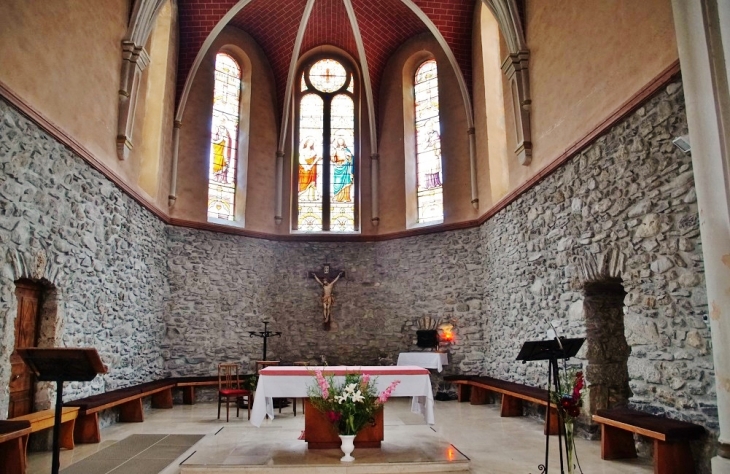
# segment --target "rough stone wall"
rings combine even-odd
[[[254,369],[252,361],[260,360],[262,343],[261,338],[250,338],[248,330],[263,330],[263,320],[274,320],[268,309],[276,298],[273,288],[275,277],[273,243],[265,240],[173,227],[168,227],[170,308],[166,339],[163,349],[166,371],[170,376],[216,374],[218,362],[240,362],[248,370]]]
[[[45,346],[96,347],[110,372],[91,383],[71,383],[63,390],[66,400],[162,377],[162,360],[159,347],[164,337],[164,319],[167,288],[167,248],[164,224],[105,178],[6,103],[0,99],[0,283],[0,413],[7,413],[7,395],[14,326],[17,308],[14,281],[21,277],[33,279],[46,285],[53,298],[53,305],[44,304],[42,311],[45,320],[42,337]],[[36,396],[36,404],[48,403],[48,390]]]
[[[481,229],[484,244],[485,310],[487,315],[485,373],[494,376],[541,386],[546,380],[546,367],[540,363],[518,364],[513,362],[522,341],[544,338],[548,321],[559,319],[565,336],[586,336],[586,324],[583,307],[584,283],[619,276],[627,294],[624,300],[625,333],[631,352],[628,363],[632,404],[646,410],[696,422],[712,429],[717,427],[716,403],[699,228],[691,160],[672,145],[672,138],[688,133],[681,84],[677,80],[578,155],[487,222]],[[575,362],[586,365],[586,345]]]
[[[239,360],[250,370],[262,354],[262,339],[249,337],[248,330],[263,330],[263,320],[270,321],[269,329],[282,332],[282,336],[269,339],[267,356],[269,360],[321,362],[323,356],[327,363],[373,365],[395,362],[399,352],[415,349],[415,333],[418,317],[427,316],[456,322],[458,343],[451,348],[451,371],[477,372],[483,356],[471,343],[482,339],[481,287],[483,279],[477,229],[378,243],[310,243],[276,242],[190,230],[170,228],[170,259],[171,315],[165,352],[168,370],[173,374],[210,374],[219,360]],[[315,280],[307,277],[309,271],[317,271],[327,261],[334,270],[344,270],[347,276],[334,286],[335,300],[330,331],[324,331],[322,324],[321,288]]]

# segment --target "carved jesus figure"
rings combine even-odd
[[[323,289],[323,293],[322,300],[323,308],[324,324],[328,323],[330,319],[331,308],[335,301],[333,293],[333,288],[335,284],[339,279],[343,273],[341,271],[333,281],[329,282],[325,276],[321,281],[315,274],[313,276],[317,282],[321,285]]]

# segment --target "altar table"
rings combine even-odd
[[[400,366],[416,366],[431,369],[437,369],[439,373],[443,370],[443,366],[448,364],[448,354],[445,352],[405,352],[399,354],[397,365]]]
[[[413,397],[411,411],[422,414],[427,424],[434,424],[434,415],[433,410],[434,402],[430,378],[428,370],[415,366],[310,366],[306,367],[296,366],[272,366],[260,371],[250,421],[256,427],[260,427],[267,415],[274,420],[273,398],[309,398],[308,388],[316,385],[314,374],[315,370],[322,370],[325,376],[333,375],[336,383],[342,383],[347,373],[367,373],[374,379],[377,392],[381,394],[394,380],[401,380],[391,396],[398,397]]]

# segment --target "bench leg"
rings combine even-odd
[[[487,390],[480,388],[481,387],[471,386],[470,403],[472,405],[479,405],[486,404],[489,395]]]
[[[694,474],[695,468],[691,450],[688,442],[682,441],[672,443],[654,440],[654,474]]]
[[[158,392],[152,395],[152,408],[158,408],[169,409],[173,408],[173,404],[172,389],[167,389],[160,392]]]
[[[59,439],[59,444],[61,448],[68,449],[74,449],[74,435],[75,419],[73,419],[61,424],[60,434]]]
[[[503,394],[502,397],[501,412],[500,417],[508,417],[521,416],[523,415],[522,404],[522,400],[518,398]]]
[[[143,414],[142,399],[138,398],[120,405],[120,415],[119,422],[143,422],[144,420]]]
[[[10,440],[0,444],[0,466],[3,466],[3,473],[12,474],[25,474],[26,470],[26,448],[28,436],[21,436],[21,437]]]
[[[182,388],[183,400],[183,404],[188,405],[194,405],[195,403],[195,390],[193,386],[187,386],[183,387],[180,388]]]
[[[74,430],[74,439],[76,443],[99,443],[101,439],[100,435],[98,413],[79,415],[75,423]]]
[[[636,458],[637,456],[634,440],[633,433],[604,424],[601,424],[601,458],[605,460],[629,458]]]
[[[557,410],[555,407],[550,407],[550,422],[548,426],[547,412],[546,415],[544,429],[544,434],[549,435],[558,435],[560,428],[560,422]]]
[[[458,402],[465,402],[470,400],[471,392],[471,386],[466,384],[461,383],[457,385],[457,398]]]

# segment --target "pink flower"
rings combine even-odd
[[[367,386],[368,382],[369,382],[370,378],[369,374],[363,374],[362,377],[362,385],[363,387]]]
[[[378,402],[382,404],[384,404],[390,397],[392,393],[400,382],[400,380],[395,380],[382,392],[378,398]]]
[[[323,375],[321,370],[315,371],[315,376],[318,384],[322,393],[322,398],[327,399],[329,396],[329,384],[326,379]]]
[[[334,411],[329,411],[328,410],[327,415],[328,418],[331,423],[335,423],[339,421],[342,415]]]

